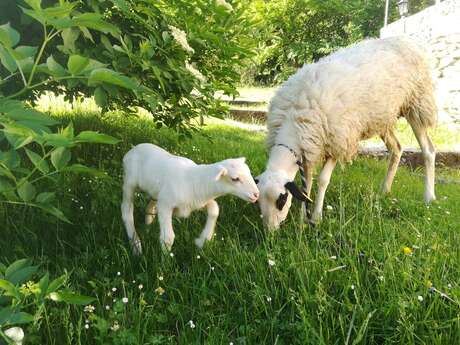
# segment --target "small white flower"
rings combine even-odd
[[[111,326],[111,330],[114,331],[120,330],[119,329],[120,327],[117,321],[114,321],[113,325]]]
[[[328,210],[333,210],[333,207],[331,205],[327,205],[326,208]]]
[[[338,259],[336,258],[338,257],[334,255],[330,257],[329,258],[329,259],[334,260]]]
[[[113,303],[117,302],[116,301],[115,297],[113,300]]]
[[[88,324],[91,322],[87,319],[86,321],[85,319],[85,323]]]
[[[194,329],[196,327],[193,321],[191,320],[188,322],[191,329]]]
[[[450,290],[452,288],[452,284],[449,283],[447,286]]]
[[[84,312],[91,313],[93,313],[95,311],[95,307],[92,305],[88,305],[84,307]]]
[[[230,342],[229,345],[234,345],[234,343],[232,342]]]
[[[199,255],[197,255],[196,258],[199,259],[202,257]]]
[[[128,303],[128,298],[127,297],[123,297],[122,300],[122,301],[124,304]]]
[[[106,310],[110,310],[110,306],[108,305],[106,305],[105,308]]]
[[[121,272],[118,271],[117,274],[117,276],[121,276]]]
[[[270,259],[268,259],[268,262],[269,266],[273,266],[271,267],[275,266],[275,261]]]
[[[269,304],[272,300],[272,299],[269,295],[266,299],[268,303],[269,301]]]
[[[143,289],[143,285],[141,284],[139,284],[138,289],[141,290]]]
[[[112,289],[112,292],[116,292],[117,290],[116,286],[115,288],[114,286]]]
[[[352,291],[353,290],[355,290],[355,285],[353,283],[351,286]]]
[[[380,281],[383,281],[384,279],[384,277],[385,276],[381,275],[378,277]]]
[[[214,271],[215,269],[215,267],[213,266],[211,266],[211,270]]]
[[[450,215],[450,211],[446,211],[444,212],[448,215]]]
[[[205,76],[192,64],[190,64],[187,62],[185,62],[185,66],[188,71],[197,79],[202,82],[205,82],[206,80]]]
[[[172,252],[168,255],[170,255],[170,257],[174,257],[174,253]]]
[[[164,277],[162,276],[160,276],[158,277],[159,281],[163,281],[164,279]]]
[[[4,334],[16,344],[14,345],[22,345],[22,342],[24,338],[24,332],[22,328],[20,327],[13,327],[4,331]]]
[[[80,210],[83,210],[84,207],[82,206],[80,206]]]
[[[216,5],[225,8],[226,12],[232,12],[233,10],[233,9],[232,5],[228,3],[224,0],[215,0]]]
[[[90,327],[90,325],[89,324],[85,324],[84,328],[85,326],[85,329],[89,329]]]
[[[424,300],[423,297],[424,296],[418,295],[417,298],[419,302],[422,302]]]
[[[182,30],[178,28],[171,25],[168,25],[168,26],[175,41],[186,51],[194,54],[194,49],[188,44],[186,33]]]

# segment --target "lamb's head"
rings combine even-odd
[[[228,159],[218,163],[218,172],[215,180],[220,184],[222,189],[227,193],[232,194],[244,200],[254,203],[258,200],[259,194],[258,188],[252,176],[249,168],[245,162],[245,157],[233,159]]]
[[[293,197],[302,201],[311,201],[307,196],[302,193],[294,182],[282,171],[271,171],[267,170],[255,179],[260,191],[259,203],[264,224],[269,230],[273,230],[279,228],[280,224],[286,219]]]

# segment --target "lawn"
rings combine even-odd
[[[276,233],[268,233],[263,229],[257,207],[231,196],[217,199],[221,209],[215,239],[199,251],[192,242],[204,226],[205,214],[197,211],[189,219],[175,221],[176,239],[171,255],[162,255],[158,240],[158,224],[148,227],[142,224],[146,199],[141,195],[137,196],[135,220],[144,244],[144,256],[137,258],[130,253],[120,214],[122,172],[120,163],[123,155],[133,145],[143,142],[155,143],[174,153],[186,156],[198,162],[212,162],[230,157],[245,156],[255,176],[263,170],[266,158],[263,142],[264,134],[213,122],[191,139],[180,140],[177,134],[169,130],[157,130],[149,119],[114,114],[101,116],[95,113],[74,111],[59,114],[65,121],[72,120],[77,130],[89,129],[98,130],[121,139],[115,146],[86,145],[75,151],[73,159],[105,171],[107,178],[67,175],[62,177],[58,193],[62,209],[73,224],[65,224],[36,210],[27,208],[0,208],[2,229],[0,262],[9,262],[22,257],[31,257],[55,277],[68,270],[72,289],[96,298],[94,313],[77,306],[51,305],[37,325],[25,326],[26,344],[348,344],[460,344],[460,184],[437,184],[438,201],[429,207],[423,204],[423,171],[412,172],[405,168],[398,170],[391,197],[380,196],[379,187],[385,173],[385,163],[368,159],[360,159],[335,170],[326,198],[327,208],[322,222],[316,229],[302,228],[298,222],[299,205],[295,204],[286,223]]]

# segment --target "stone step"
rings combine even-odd
[[[261,121],[265,121],[267,113],[267,111],[265,110],[244,109],[236,108],[231,108],[229,112],[231,117],[236,120],[243,122],[253,121],[254,120]]]
[[[222,101],[227,103],[231,105],[246,106],[265,106],[268,104],[264,101],[238,98],[236,99],[222,99]]]

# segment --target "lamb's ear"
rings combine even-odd
[[[260,180],[260,177],[258,176],[254,178],[253,178],[256,184],[258,184]]]
[[[284,186],[292,195],[295,198],[299,200],[305,202],[310,203],[314,202],[304,193],[303,193],[293,181],[289,181],[291,182],[287,182]]]
[[[278,198],[275,203],[277,209],[281,211],[285,205],[288,197],[288,192],[284,193],[280,193],[279,197]]]
[[[225,167],[221,166],[218,167],[219,170],[215,178],[216,182],[217,181],[222,177],[226,175],[227,175],[227,169]]]

